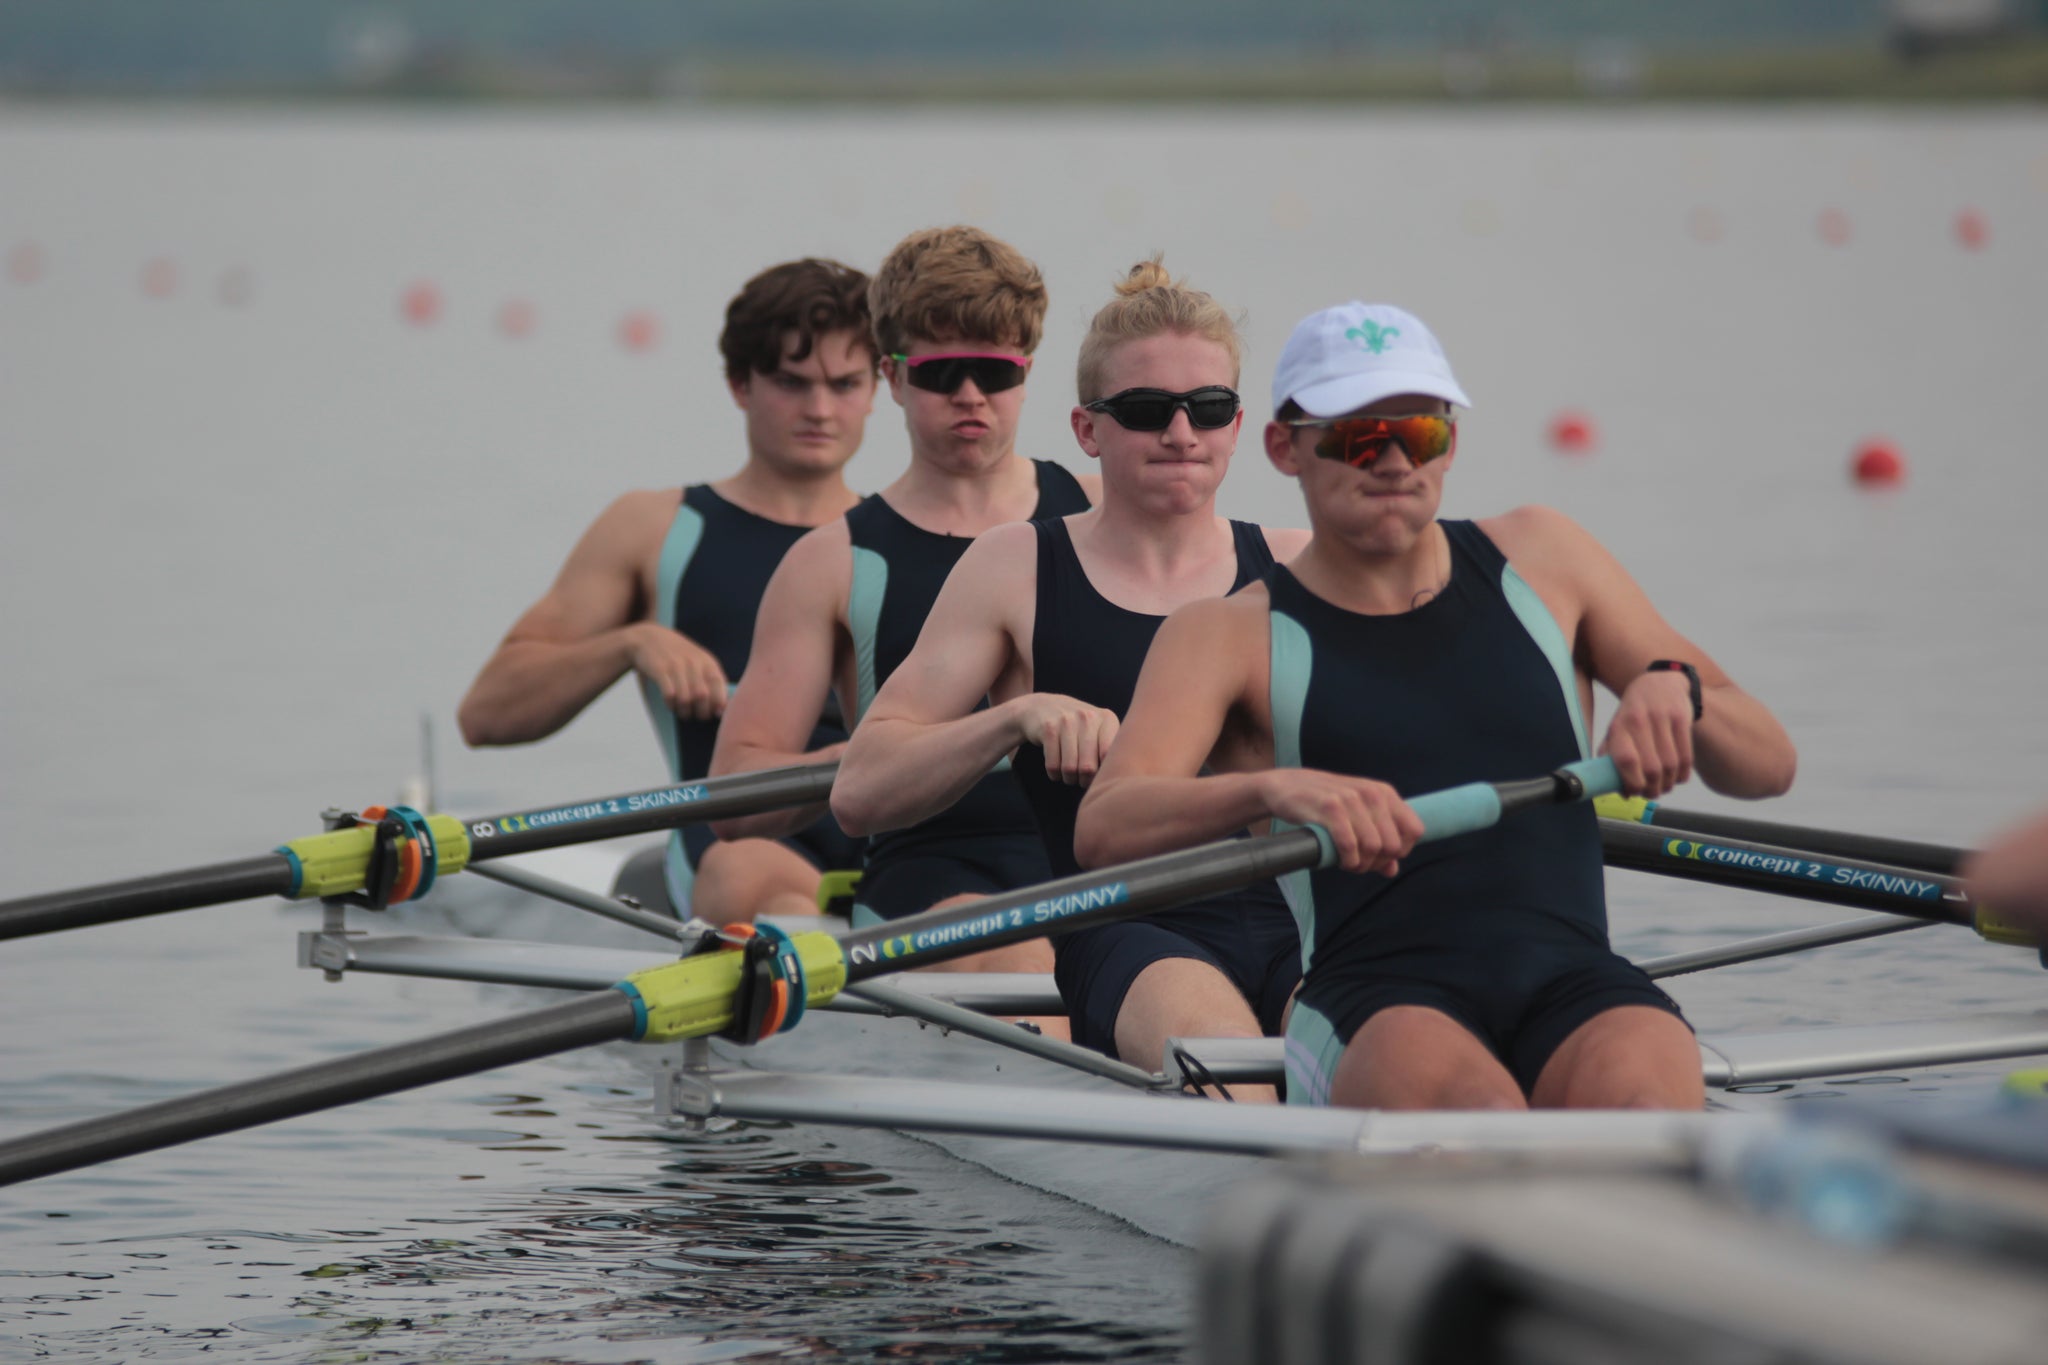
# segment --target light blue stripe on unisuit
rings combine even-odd
[[[657,560],[655,622],[674,630],[681,582],[702,540],[704,521],[698,510],[682,504],[671,524]],[[656,685],[643,677],[641,684],[642,697],[674,782],[684,781],[677,718]],[[679,919],[689,916],[694,875],[679,831],[671,831],[664,862],[664,881],[672,909]]]
[[[692,507],[680,506],[663,543],[656,570],[656,598],[654,620],[665,628],[674,629],[680,584],[700,544],[704,527],[703,516]],[[684,781],[678,731],[675,714],[656,686],[642,678],[642,696],[675,782]]]
[[[849,916],[851,927],[855,929],[867,928],[884,922],[881,915],[866,905],[856,901],[850,909]]]
[[[858,693],[856,715],[852,718],[855,725],[870,707],[878,690],[876,659],[878,628],[888,580],[888,563],[877,551],[855,545],[852,549],[852,572],[848,606],[848,622],[854,645]]]
[[[1311,1006],[1297,998],[1292,1007],[1286,1028],[1284,1045],[1285,1099],[1288,1104],[1329,1105],[1332,1077],[1345,1048],[1327,1019]]]
[[[1305,628],[1295,619],[1279,610],[1269,611],[1269,691],[1276,768],[1301,768],[1300,732],[1313,666],[1313,645]],[[1280,887],[1297,923],[1302,955],[1302,968],[1305,973],[1313,956],[1315,915],[1312,872],[1298,869],[1279,878]],[[1277,819],[1271,823],[1275,834],[1294,826]]]
[[[1526,631],[1551,665],[1557,677],[1579,745],[1581,757],[1591,757],[1589,731],[1581,706],[1577,675],[1570,647],[1559,625],[1540,597],[1510,564],[1503,568],[1501,587],[1505,597]]]

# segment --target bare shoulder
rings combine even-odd
[[[1200,599],[1178,608],[1167,617],[1155,639],[1154,653],[1162,648],[1215,655],[1219,661],[1240,661],[1244,651],[1255,646],[1262,650],[1268,629],[1269,597],[1265,583],[1255,582],[1229,597]]]
[[[1100,506],[1103,498],[1103,485],[1101,475],[1094,473],[1081,472],[1072,474],[1081,487],[1091,506]]]
[[[1566,514],[1552,507],[1532,504],[1518,507],[1500,515],[1479,521],[1478,526],[1510,557],[1564,553],[1597,543],[1589,533]]]
[[[606,559],[635,565],[656,555],[680,504],[681,489],[672,488],[663,490],[636,490],[619,495],[601,512],[584,533],[577,546],[577,557]]]
[[[783,555],[763,595],[762,612],[764,619],[772,611],[787,615],[817,614],[842,619],[852,579],[852,542],[847,524],[842,517],[809,530]]]
[[[1270,552],[1276,562],[1288,563],[1305,548],[1312,537],[1312,532],[1305,528],[1285,528],[1261,527],[1262,532]]]

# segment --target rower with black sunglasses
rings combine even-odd
[[[1457,442],[1452,405],[1468,404],[1436,340],[1418,318],[1397,309],[1355,303],[1318,312],[1295,328],[1278,365],[1265,444],[1271,462],[1301,483],[1314,535],[1307,549],[1256,587],[1176,612],[1157,634],[1117,743],[1082,804],[1075,846],[1088,865],[1116,863],[1209,840],[1253,822],[1324,827],[1336,852],[1336,866],[1282,879],[1304,936],[1304,979],[1285,1031],[1288,1100],[1380,1108],[1701,1107],[1700,1053],[1675,1003],[1607,944],[1601,843],[1591,805],[1561,806],[1417,848],[1421,823],[1399,795],[1555,768],[1589,755],[1594,681],[1619,698],[1603,742],[1630,794],[1656,797],[1697,770],[1712,789],[1741,798],[1775,795],[1789,787],[1797,759],[1777,720],[1663,619],[1622,567],[1586,532],[1554,510],[1530,506],[1478,522],[1435,520]]]
[[[1013,773],[1032,803],[1055,873],[1073,875],[1073,821],[1084,789],[1110,747],[1155,629],[1176,606],[1242,588],[1306,542],[1305,531],[1271,531],[1216,516],[1215,499],[1240,431],[1239,338],[1228,313],[1208,295],[1175,282],[1155,259],[1134,267],[1083,339],[1072,425],[1080,446],[1101,464],[1104,495],[1094,510],[991,530],[976,541],[947,580],[915,649],[883,686],[845,753],[831,804],[846,829],[876,832],[927,820],[975,791],[992,765],[1014,750]],[[1055,974],[1077,1041],[1151,1069],[1161,1065],[1164,1040],[1174,1035],[1245,1036],[1275,1033],[1300,971],[1299,934],[1276,886],[1268,884],[1172,912],[1068,934],[1058,941]]]
[[[1014,444],[1032,355],[1041,336],[1047,297],[1038,268],[1008,245],[972,227],[951,227],[914,233],[897,246],[876,273],[870,295],[874,334],[891,394],[904,411],[911,452],[910,468],[880,493],[796,543],[762,598],[750,665],[725,714],[711,770],[718,775],[798,762],[818,704],[836,687],[846,715],[858,720],[915,642],[946,576],[977,536],[997,525],[1085,510],[1099,493],[1099,482],[1017,454]],[[1051,873],[1028,808],[1007,773],[988,774],[958,809],[871,842],[854,907],[856,923],[869,923],[1049,879]],[[1051,949],[1035,941],[967,959],[955,968],[1010,971],[1048,971]],[[783,834],[817,812],[776,813],[718,824],[720,838]]]

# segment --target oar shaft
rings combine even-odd
[[[470,820],[457,831],[451,817],[435,816],[457,838],[467,836],[466,862],[471,863],[545,849],[826,801],[838,764],[825,763],[760,771]],[[267,896],[306,897],[323,894],[283,851],[242,860],[0,902],[0,940]],[[360,863],[352,875],[336,878],[334,894],[359,889],[363,881]],[[444,873],[466,860],[448,862],[444,846]]]
[[[1648,827],[1621,821],[1601,820],[1601,834],[1607,865],[1686,879],[1743,887],[1819,902],[1860,907],[1982,929],[1966,890],[1957,879],[1936,873],[1845,858],[1821,858],[1803,850],[1708,834],[1704,831]]]
[[[0,940],[268,896],[291,894],[294,878],[289,860],[275,852],[247,859],[188,869],[73,890],[54,892],[0,903]]]
[[[1229,840],[1030,887],[963,906],[931,911],[858,930],[840,938],[850,983],[914,967],[927,966],[1014,943],[1142,915],[1318,865],[1324,846],[1314,831],[1299,829],[1280,834]]]
[[[818,803],[828,800],[838,765],[833,762],[750,772],[606,798],[504,814],[466,822],[471,841],[471,863],[545,849]]]
[[[557,1005],[500,1020],[154,1104],[111,1117],[87,1120],[0,1143],[0,1186],[299,1115],[631,1035],[636,1022],[632,1003],[617,990],[603,990]]]
[[[1326,833],[1303,828],[1262,836],[1223,840],[1189,849],[857,930],[840,940],[850,983],[913,967],[922,967],[1018,942],[1145,914],[1330,863],[1333,855]],[[1490,827],[1507,813],[1535,806],[1570,802],[1616,789],[1620,783],[1611,761],[1603,758],[1579,762],[1544,777],[1497,783],[1474,783],[1414,797],[1410,806],[1424,822],[1424,843]]]
[[[1969,855],[1969,850],[1925,842],[1807,827],[1715,813],[1679,810],[1647,802],[1640,823],[1724,838],[1808,850],[1815,854],[1952,876]]]

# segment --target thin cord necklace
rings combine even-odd
[[[1448,587],[1450,572],[1447,537],[1444,541],[1446,552],[1446,565],[1438,587],[1426,587],[1418,591],[1411,599],[1411,611],[1418,609],[1426,601],[1439,595],[1444,587]],[[1432,561],[1436,557],[1432,553]]]

